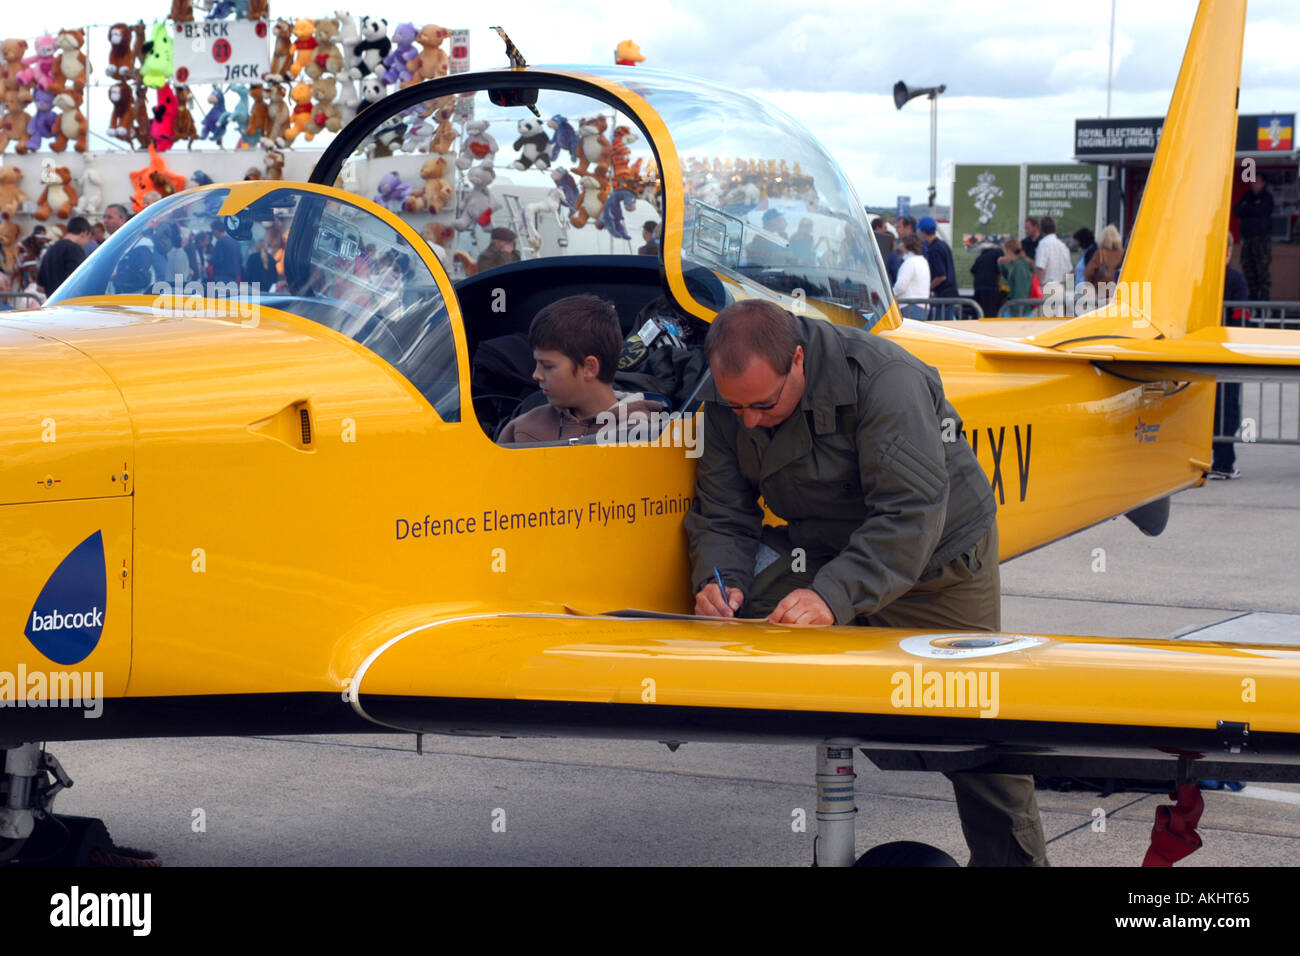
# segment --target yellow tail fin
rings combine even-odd
[[[1035,336],[1036,344],[1060,346],[1104,338],[1177,338],[1202,328],[1221,325],[1226,248],[1235,160],[1238,96],[1246,6],[1245,0],[1201,0],[1125,258],[1113,302]]]

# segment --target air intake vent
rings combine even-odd
[[[310,414],[307,405],[302,405],[298,410],[300,418],[301,436],[301,442],[304,447],[310,447],[312,440]]]

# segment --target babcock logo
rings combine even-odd
[[[101,531],[96,531],[73,550],[54,571],[38,596],[27,620],[25,634],[30,641],[45,657],[64,665],[76,664],[88,657],[98,643],[102,633],[106,603],[107,577]]]

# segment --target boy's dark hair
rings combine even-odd
[[[82,234],[90,232],[90,225],[87,219],[81,216],[74,216],[68,222],[66,231],[70,234]]]
[[[1055,234],[1057,229],[1056,223],[1053,217],[1049,216],[1042,216],[1039,222],[1039,229],[1045,235]]]
[[[593,295],[585,294],[562,298],[541,309],[531,321],[528,336],[531,348],[558,351],[571,360],[576,368],[582,364],[587,356],[595,356],[599,363],[597,380],[612,384],[623,342],[622,328],[613,304]]]
[[[727,375],[742,375],[753,358],[763,358],[777,374],[789,374],[795,352],[802,342],[793,317],[775,304],[761,300],[742,300],[723,309],[713,320],[706,338],[707,359],[715,371]]]

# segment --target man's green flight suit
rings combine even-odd
[[[686,519],[695,592],[712,582],[715,567],[747,597],[740,616],[765,616],[794,588],[811,588],[824,600],[839,624],[942,629],[1000,630],[1000,599],[995,500],[989,483],[961,432],[961,420],[945,397],[938,373],[884,337],[796,316],[804,351],[805,390],[798,409],[775,428],[746,429],[738,416],[720,404],[712,387],[705,407],[704,450],[697,471],[697,503]],[[963,772],[950,774],[973,865],[1046,865],[1045,845],[1031,776]],[[771,511],[788,523],[784,528],[763,527],[759,495]]]

